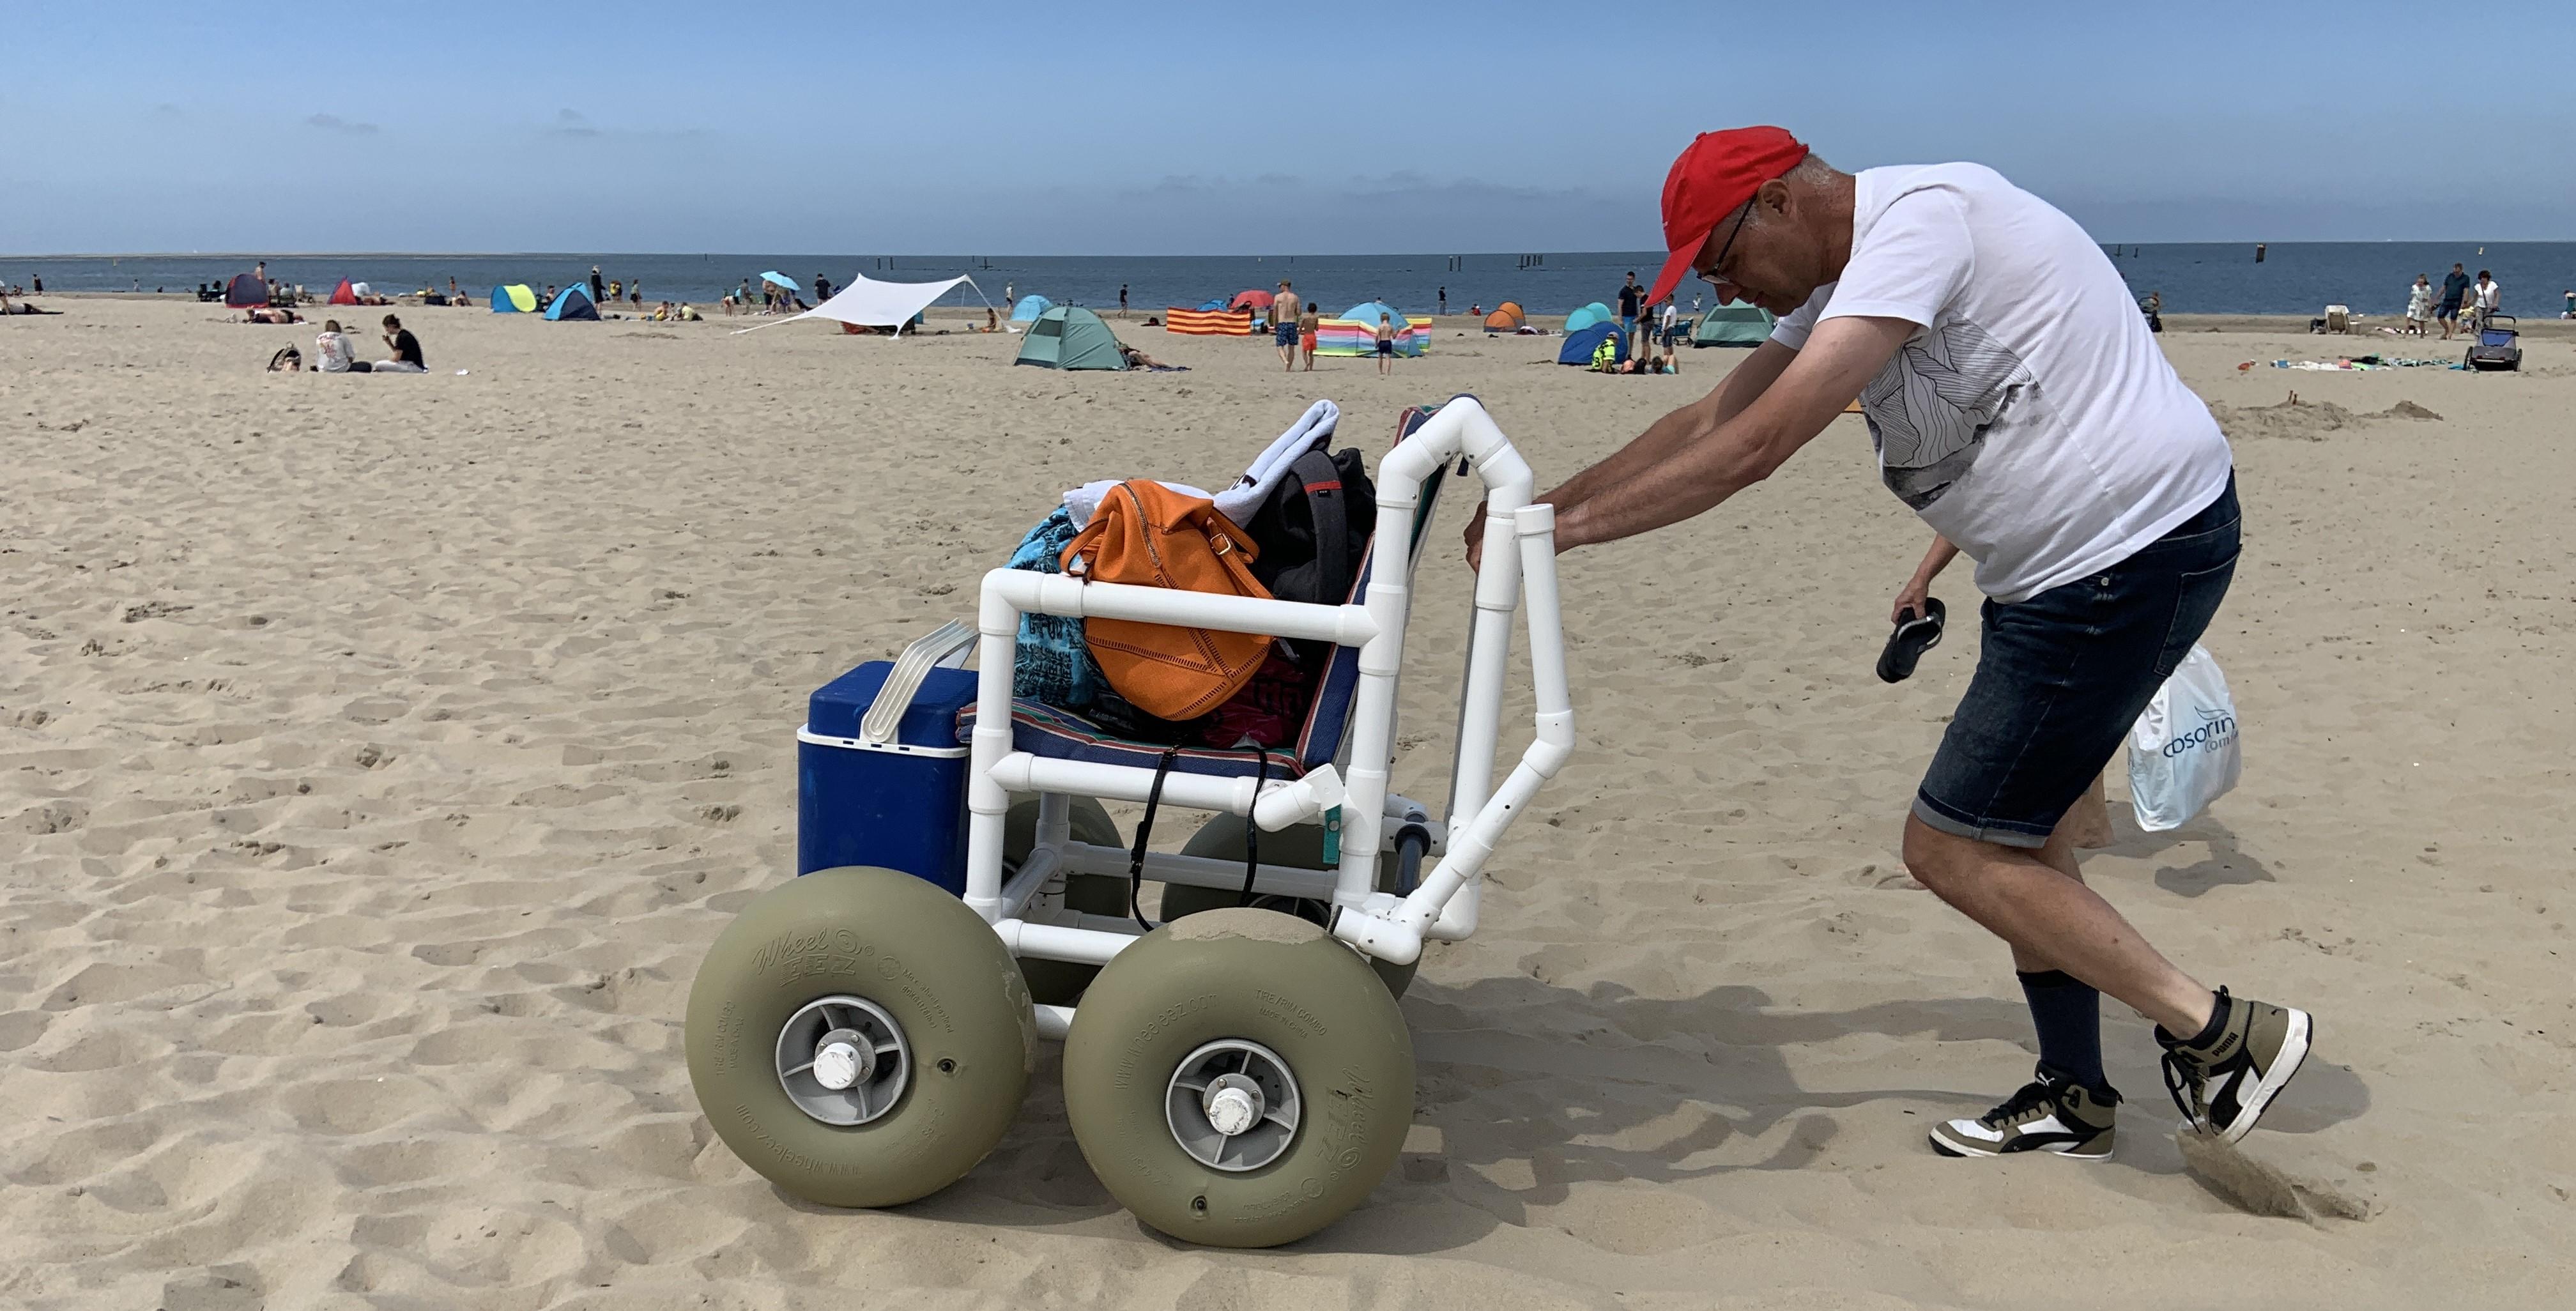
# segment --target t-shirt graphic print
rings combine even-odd
[[[1880,460],[1882,480],[1906,505],[1919,512],[1931,506],[1975,465],[1989,428],[2004,419],[2033,377],[2027,363],[1978,325],[1943,312],[1929,331],[1908,343],[1862,391],[1859,399]]]

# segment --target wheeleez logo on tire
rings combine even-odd
[[[2236,721],[2233,715],[2226,712],[2199,710],[2204,723],[2196,729],[2176,734],[2159,751],[2166,758],[2175,758],[2195,750],[2206,744],[2225,741],[2236,733]]]

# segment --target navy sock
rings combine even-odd
[[[2017,974],[2033,1016],[2039,1044],[2041,1063],[2099,1095],[2112,1092],[2103,1068],[2100,1043],[2099,994],[2095,989],[2059,970],[2021,973]]]

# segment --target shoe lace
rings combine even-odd
[[[2193,1126],[2206,1130],[2209,1126],[2206,1104],[2207,1067],[2178,1041],[2166,1042],[2160,1063],[2164,1082],[2175,1105]],[[2221,1006],[2228,1005],[2226,989],[2218,990]]]
[[[2206,1076],[2200,1064],[2177,1049],[2167,1049],[2160,1061],[2165,1085],[2176,1106],[2193,1126],[2206,1128],[2207,1123],[2204,1099]]]
[[[2046,1081],[2032,1081],[1980,1118],[1980,1122],[1990,1128],[1999,1129],[2030,1117],[2037,1111],[2055,1109],[2058,1096],[2057,1089]]]

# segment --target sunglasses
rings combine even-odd
[[[1738,234],[1749,218],[1755,201],[1749,200],[1740,211],[1735,224],[1730,228],[1725,242],[1720,246],[1717,256],[1703,268],[1695,269],[1696,275],[1711,285],[1722,289],[1730,285],[1730,280],[1723,274],[1726,259]]]

